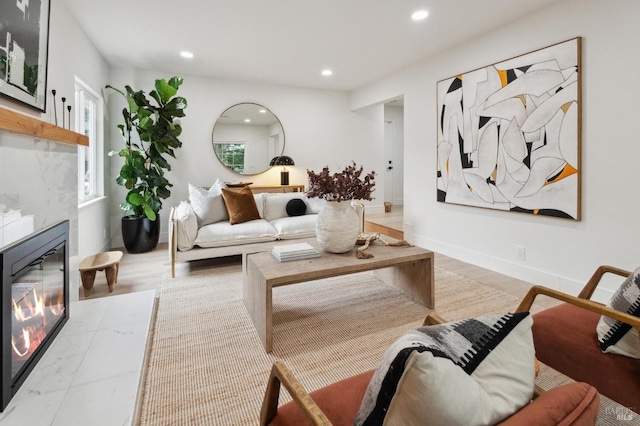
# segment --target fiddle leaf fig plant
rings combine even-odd
[[[128,103],[122,112],[125,123],[117,126],[125,143],[123,149],[111,151],[109,155],[117,155],[125,159],[116,182],[128,190],[125,201],[119,206],[135,218],[145,217],[154,222],[162,206],[162,200],[170,196],[169,187],[173,186],[163,175],[172,168],[166,158],[167,155],[175,158],[175,150],[181,147],[182,143],[179,139],[182,129],[178,119],[185,116],[184,111],[187,106],[186,99],[177,95],[178,88],[184,81],[179,77],[173,77],[167,81],[161,78],[155,81],[155,88],[148,95],[143,91],[134,91],[128,84],[123,91],[110,85],[105,86],[123,95]]]

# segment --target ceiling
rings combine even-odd
[[[400,70],[426,57],[513,21],[561,0],[304,0],[111,0],[107,1],[63,0],[96,47],[111,65],[158,71],[183,76],[192,75],[324,89],[352,90]],[[422,8],[428,10],[429,18],[419,22],[411,21],[411,13]],[[184,49],[196,55],[191,59],[184,59],[178,53]],[[320,73],[325,67],[333,70],[333,76],[325,77]]]

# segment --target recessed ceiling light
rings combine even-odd
[[[326,69],[322,71],[322,75],[325,76],[329,76],[333,74],[332,70],[328,69]]]
[[[180,52],[180,54],[183,58],[192,58],[194,57],[193,53],[187,51],[184,51]]]
[[[266,113],[266,109],[260,109],[259,112],[262,113]]]
[[[245,118],[244,121],[246,123],[248,123],[252,121],[248,118]]]
[[[424,10],[420,10],[413,13],[412,16],[411,16],[414,21],[417,21],[422,20],[428,17],[428,11]]]

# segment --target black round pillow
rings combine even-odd
[[[303,200],[298,198],[294,198],[289,201],[286,206],[286,211],[289,216],[300,216],[306,214],[306,205]]]

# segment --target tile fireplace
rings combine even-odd
[[[1,279],[0,298],[0,359],[1,363],[0,378],[0,411],[4,411],[7,405],[69,318],[69,221],[64,221],[24,238],[0,250]]]

